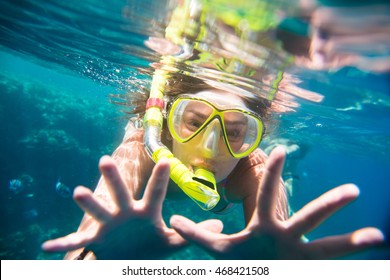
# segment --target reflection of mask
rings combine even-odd
[[[202,147],[204,155],[208,158],[211,158],[217,154],[218,155],[221,132],[221,125],[219,121],[220,120],[215,119],[205,127],[205,130],[202,139]]]
[[[220,148],[219,143],[222,135],[229,152],[234,158],[241,158],[247,156],[259,146],[263,132],[263,123],[258,115],[246,109],[239,107],[225,104],[221,110],[205,98],[196,95],[182,95],[173,102],[168,114],[168,127],[172,136],[180,143],[186,143],[198,135],[202,136],[202,143],[201,147],[207,154],[211,155]]]

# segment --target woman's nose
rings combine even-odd
[[[221,127],[220,123],[218,119],[214,119],[210,124],[208,124],[204,132],[202,139],[202,155],[209,158],[215,157],[218,153],[220,148],[219,145],[221,137]]]

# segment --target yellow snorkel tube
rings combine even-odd
[[[166,79],[166,71],[158,69],[153,76],[152,85],[149,98],[147,102],[144,120],[144,143],[147,151],[156,164],[160,160],[164,158],[168,159],[170,166],[170,178],[193,200],[204,210],[211,210],[216,206],[220,198],[216,188],[216,182],[214,174],[207,170],[199,168],[193,173],[178,159],[173,154],[161,141],[161,134],[163,123],[163,116],[162,111],[164,107],[163,95]]]

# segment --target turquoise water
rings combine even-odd
[[[85,185],[93,189],[99,177],[97,162],[102,155],[111,153],[122,139],[127,116],[124,112],[125,108],[108,102],[111,94],[122,95],[136,86],[150,84],[151,63],[159,61],[159,55],[143,44],[148,37],[160,34],[165,16],[171,8],[165,1],[117,1],[110,4],[89,0],[81,3],[70,1],[2,1],[0,36],[0,115],[2,120],[0,154],[0,210],[1,216],[0,239],[0,259],[61,259],[63,254],[44,254],[39,246],[45,240],[64,235],[76,229],[82,217],[82,213],[72,200],[56,191],[58,180],[71,191],[78,185]],[[289,157],[284,178],[293,180],[293,196],[290,202],[293,210],[297,210],[308,202],[331,188],[351,181],[360,187],[361,194],[359,199],[336,214],[308,235],[309,239],[348,232],[364,226],[377,226],[386,234],[390,232],[389,146],[390,142],[390,85],[388,72],[372,72],[346,66],[332,71],[318,71],[292,67],[295,77],[301,79],[299,87],[323,95],[324,99],[319,103],[297,98],[296,102],[301,105],[292,112],[274,114],[280,125],[273,129],[261,145],[264,150],[276,139],[286,139],[300,146],[299,154]],[[167,218],[178,209],[187,216],[199,220],[210,216],[192,205],[173,205],[168,201],[164,211]],[[244,226],[240,219],[242,214],[239,205],[231,214],[222,217],[226,232],[234,232]],[[369,251],[346,257],[352,259],[389,259],[389,249]],[[179,253],[171,258],[209,258],[206,254],[196,249]],[[9,180],[20,180],[24,185],[16,190],[9,189]]]

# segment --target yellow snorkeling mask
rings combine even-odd
[[[263,133],[263,124],[259,116],[253,112],[237,106],[229,106],[223,109],[217,108],[215,104],[205,98],[194,95],[181,95],[174,100],[169,110],[168,117],[168,127],[172,136],[180,143],[187,143],[202,132],[208,138],[219,139],[221,133],[230,154],[235,158],[242,158],[247,156],[257,148],[261,140]],[[218,142],[214,141],[209,141],[202,147],[207,151],[215,150]]]

